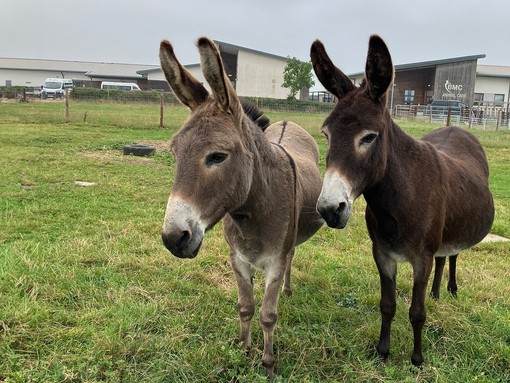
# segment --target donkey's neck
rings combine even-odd
[[[261,213],[261,211],[257,212],[263,205],[263,212],[273,204],[277,204],[275,194],[281,189],[281,185],[294,177],[289,170],[291,170],[291,164],[284,150],[271,142],[260,128],[250,121],[248,130],[251,130],[251,136],[247,138],[246,142],[253,159],[252,177],[250,189],[244,204],[237,210],[250,215]]]
[[[415,173],[420,171],[420,167],[426,165],[422,162],[427,155],[428,148],[424,148],[423,143],[415,139],[403,131],[398,125],[391,121],[388,127],[388,130],[385,167],[382,169],[377,181],[363,193],[369,205],[375,205],[385,200],[378,197],[382,193],[389,193],[393,199],[402,197],[405,193],[398,192],[403,189],[403,185],[409,177],[418,176]]]

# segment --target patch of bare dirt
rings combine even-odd
[[[99,160],[104,161],[121,162],[125,163],[140,164],[149,164],[152,166],[162,166],[161,164],[153,160],[152,156],[146,157],[142,156],[124,155],[122,149],[105,148],[106,149],[89,152],[82,152],[81,155],[85,157]],[[169,141],[139,141],[141,142],[136,142],[137,144],[148,145],[156,147],[156,153],[160,153],[169,150]]]
[[[481,241],[484,242],[506,242],[510,241],[510,239],[500,236],[493,234],[489,234]]]

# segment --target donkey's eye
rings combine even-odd
[[[368,144],[372,143],[377,137],[377,134],[374,133],[370,133],[362,137],[360,141],[360,145]]]
[[[211,166],[216,165],[221,163],[227,158],[228,154],[226,153],[219,152],[215,152],[206,156],[205,162],[207,166]]]

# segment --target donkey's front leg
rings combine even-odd
[[[422,365],[424,360],[422,353],[422,331],[426,318],[425,300],[427,284],[431,271],[433,263],[432,256],[424,255],[420,257],[416,257],[413,266],[413,290],[412,301],[409,313],[409,318],[413,328],[414,340],[414,347],[411,361],[413,365],[418,366]]]
[[[389,354],[390,346],[391,324],[396,311],[396,275],[397,269],[395,261],[387,255],[379,251],[375,245],[373,245],[373,255],[379,272],[380,280],[380,295],[381,293],[380,305],[381,323],[380,336],[377,348],[378,355],[384,360],[386,360]]]
[[[262,364],[266,369],[269,377],[274,377],[274,371],[275,357],[273,351],[273,337],[278,315],[277,312],[277,308],[279,293],[286,267],[286,258],[281,258],[265,267],[265,291],[260,313],[260,322],[263,330],[264,338],[264,347],[262,359]]]
[[[250,324],[255,310],[255,304],[253,290],[253,282],[254,270],[252,266],[238,257],[233,250],[231,253],[231,262],[232,268],[235,274],[238,287],[238,310],[240,321],[240,331],[239,340],[243,348],[247,350],[250,348],[251,344]]]

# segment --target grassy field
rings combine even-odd
[[[237,293],[220,224],[208,233],[200,254],[192,261],[175,259],[161,244],[160,232],[167,199],[172,184],[173,162],[166,144],[189,114],[184,108],[166,107],[164,129],[159,129],[159,111],[157,105],[71,104],[71,123],[64,124],[62,102],[35,102],[26,104],[0,102],[0,382],[266,382],[260,363],[263,335],[255,317],[253,324],[253,352],[245,356],[235,342],[238,330],[236,302]],[[440,301],[427,300],[428,319],[424,331],[425,367],[416,370],[410,363],[412,331],[407,317],[412,287],[410,265],[399,265],[397,313],[393,324],[391,357],[384,365],[375,358],[374,349],[379,333],[379,281],[364,221],[364,200],[359,198],[347,228],[339,232],[323,227],[317,235],[298,249],[293,266],[294,296],[280,298],[278,323],[275,337],[277,382],[510,382],[510,245],[506,243],[483,243],[460,255],[458,269],[459,299],[450,298],[444,285]],[[475,131],[487,151],[491,172],[490,182],[497,206],[493,233],[510,238],[510,132]],[[307,128],[319,142],[324,161],[325,141],[319,133],[325,115],[267,113],[271,120],[290,119]],[[125,157],[121,153],[122,145],[141,142],[156,144],[159,152],[152,158]],[[403,120],[400,125],[411,134],[419,137],[436,126]],[[256,274],[256,298],[259,306],[262,294],[262,274]],[[94,186],[80,187],[75,181],[90,181]]]

